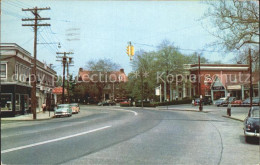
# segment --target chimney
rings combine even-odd
[[[124,73],[124,69],[120,69],[120,72],[123,73]]]

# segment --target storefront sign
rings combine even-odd
[[[222,90],[226,89],[222,86],[216,86],[212,87],[212,90]]]

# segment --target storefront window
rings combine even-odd
[[[27,111],[29,108],[29,96],[28,95],[24,95],[24,107]]]
[[[16,106],[15,110],[17,111],[20,111],[20,96],[21,95],[17,94],[15,96],[15,108]]]
[[[12,111],[12,94],[1,94],[1,111]]]

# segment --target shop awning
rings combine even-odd
[[[241,85],[231,85],[227,86],[227,89],[230,90],[241,90]]]

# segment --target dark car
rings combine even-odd
[[[212,103],[212,101],[210,97],[205,97],[202,99],[202,103],[205,105],[211,105]]]
[[[204,105],[208,105],[212,104],[212,100],[209,98],[207,97],[205,97],[201,99],[202,104]],[[194,99],[194,106],[199,105],[200,99],[201,98],[198,98]]]
[[[254,137],[258,137],[259,139],[259,130],[260,114],[259,107],[253,107],[249,109],[249,111],[248,115],[244,121],[244,133],[246,142],[249,142],[250,140],[250,138]]]
[[[99,102],[98,105],[101,106],[106,106],[115,105],[117,104],[113,101],[107,100],[108,101]]]

